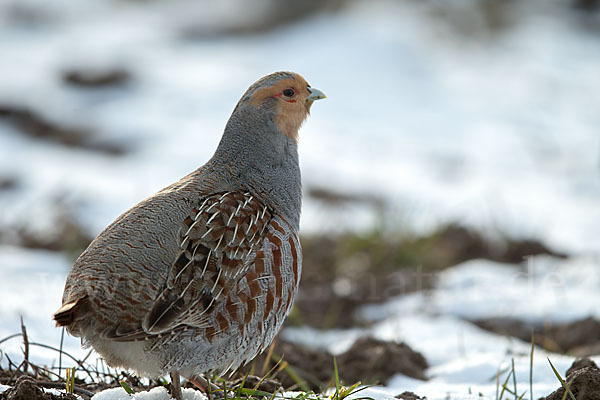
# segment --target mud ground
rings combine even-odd
[[[292,313],[286,321],[287,325],[309,325],[320,329],[343,328],[367,325],[354,312],[365,303],[379,303],[402,294],[433,288],[436,272],[470,259],[481,258],[510,263],[521,262],[525,256],[543,254],[564,257],[538,242],[531,240],[518,241],[507,238],[491,241],[478,232],[456,225],[447,225],[426,236],[417,236],[409,234],[393,235],[380,230],[359,234],[316,235],[302,237],[304,258],[301,285]],[[248,373],[252,374],[246,380],[246,387],[253,387],[270,371],[268,378],[260,383],[260,390],[272,392],[280,388],[318,391],[334,385],[333,354],[309,349],[277,339],[271,351],[261,355],[247,366],[233,374],[227,386],[235,386]],[[384,384],[397,372],[418,379],[426,379],[427,359],[405,344],[364,338],[359,340],[348,351],[336,356],[340,379],[348,386],[360,381],[365,384]],[[43,248],[70,253],[75,258],[87,245],[92,238],[66,210],[59,214],[55,236],[40,235],[24,226],[8,230],[0,228],[0,239],[26,247]],[[592,352],[600,333],[600,324],[593,320],[585,320],[569,326],[534,327],[536,343],[551,350],[565,352],[589,346],[588,352]],[[11,385],[12,389],[0,395],[0,399],[71,399],[42,392],[41,387],[56,385],[50,378],[38,375],[30,376],[12,371],[0,371],[0,383]],[[483,328],[529,340],[532,328],[518,321],[481,320],[472,322]],[[79,382],[78,387],[90,393],[116,386],[124,378],[135,391],[149,389],[138,379],[124,372],[111,383],[90,385]],[[419,399],[418,394],[404,393],[397,398],[406,399]],[[577,382],[596,372],[589,372],[583,377],[572,375]],[[11,181],[9,187],[19,183]],[[151,386],[162,384],[154,381]]]
[[[0,393],[0,399],[3,400],[75,400],[78,398],[71,394],[62,394],[58,395],[45,392],[42,387],[43,383],[37,381],[31,377],[23,374],[16,382],[13,387],[2,393]]]
[[[490,318],[472,321],[476,325],[481,328],[490,331],[503,335],[516,337],[526,342],[530,342],[532,337],[532,331],[535,344],[549,351],[568,354],[580,357],[596,355],[600,353],[600,321],[591,317],[568,323],[556,324],[547,323],[542,325],[538,325],[516,319],[508,318]]]
[[[566,373],[566,384],[577,400],[595,400],[600,399],[600,370],[596,364],[588,358],[576,360]],[[565,398],[565,389],[561,386],[556,390],[545,398],[539,400],[561,400]]]
[[[358,340],[352,347],[342,354],[336,356],[336,360],[340,379],[345,385],[351,385],[359,381],[364,384],[385,384],[393,375],[400,373],[416,379],[426,380],[425,371],[429,365],[423,355],[403,343],[388,342],[366,337]],[[334,365],[334,356],[326,352],[311,350],[290,342],[276,340],[273,351],[274,356],[267,363],[267,369],[273,368],[281,357],[294,370],[291,374],[285,370],[281,371],[275,378],[284,389],[294,389],[299,387],[298,382],[294,379],[294,375],[299,376],[310,390],[319,391],[329,387],[335,386]],[[253,373],[261,375],[260,367],[264,366],[268,353],[259,356],[249,365],[238,372],[241,377],[254,368]]]
[[[303,257],[303,271],[299,292],[294,304],[294,313],[287,319],[288,324],[301,325],[305,324],[319,329],[342,328],[366,325],[355,314],[356,309],[366,303],[381,303],[395,296],[432,288],[435,281],[436,273],[461,262],[473,259],[485,259],[508,263],[522,263],[527,256],[544,254],[562,258],[567,256],[554,251],[537,240],[517,240],[506,237],[497,238],[492,241],[481,233],[455,224],[450,224],[422,237],[408,233],[395,235],[381,230],[359,234],[353,233],[334,235],[316,235],[302,237]]]

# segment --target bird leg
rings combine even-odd
[[[178,372],[171,372],[170,374],[172,391],[171,392],[172,397],[177,400],[183,400],[180,380],[180,376]]]

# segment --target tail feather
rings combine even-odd
[[[74,301],[71,301],[64,304],[54,313],[53,318],[56,322],[56,327],[65,326],[69,326],[74,322],[77,310],[79,309],[84,299],[81,298]]]

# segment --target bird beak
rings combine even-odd
[[[313,101],[317,100],[324,99],[327,97],[323,92],[315,88],[307,87],[309,88],[307,88],[310,93],[311,94],[307,97],[307,101]]]

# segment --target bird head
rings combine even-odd
[[[239,109],[248,106],[271,113],[274,121],[281,133],[295,140],[298,138],[298,131],[307,116],[314,101],[326,98],[325,94],[319,90],[311,87],[301,75],[291,72],[276,72],[262,78],[249,87],[236,106],[234,113]]]

